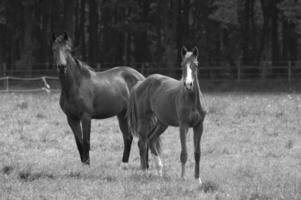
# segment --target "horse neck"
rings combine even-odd
[[[66,71],[60,69],[59,76],[62,88],[62,93],[68,94],[75,91],[76,85],[78,85],[81,78],[80,76],[81,74],[79,70],[80,70],[78,64],[74,58],[70,55],[68,55],[67,58],[67,64]]]

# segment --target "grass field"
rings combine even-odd
[[[206,96],[209,112],[205,120],[205,127],[201,145],[202,150],[201,167],[201,174],[204,184],[201,188],[193,178],[194,161],[191,129],[188,135],[188,152],[189,158],[186,166],[187,172],[185,181],[180,178],[180,145],[178,129],[170,128],[162,135],[163,143],[164,178],[160,178],[156,174],[152,160],[149,172],[145,174],[139,168],[140,164],[136,139],[133,144],[129,165],[127,169],[121,169],[121,159],[123,148],[122,138],[115,118],[99,121],[93,121],[91,137],[91,167],[83,167],[80,162],[73,135],[66,122],[65,116],[58,105],[59,94],[0,94],[0,199],[147,199],[151,200],[168,199],[217,199],[259,200],[282,199],[296,200],[301,198],[301,94],[277,93],[261,93],[225,92],[223,93],[207,93]]]

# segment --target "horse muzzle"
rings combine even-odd
[[[57,64],[57,68],[58,72],[64,72],[65,73],[67,69],[67,67],[68,66],[64,65],[59,64],[58,66]]]
[[[184,82],[184,87],[189,91],[193,91],[193,82],[188,82],[190,83]]]

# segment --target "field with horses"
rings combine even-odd
[[[58,104],[59,94],[55,93],[48,95],[43,93],[31,94],[0,94],[0,199],[147,199],[151,200],[168,199],[223,199],[254,200],[287,199],[294,200],[301,199],[301,93],[278,92],[204,92],[209,112],[204,123],[204,131],[201,144],[202,155],[201,160],[201,175],[204,186],[200,187],[193,177],[194,159],[193,155],[192,130],[188,134],[188,159],[186,167],[187,171],[185,180],[180,178],[180,144],[178,128],[170,128],[162,135],[164,172],[163,178],[157,176],[152,157],[150,157],[150,170],[145,174],[139,169],[140,163],[137,145],[137,139],[133,142],[129,165],[124,169],[121,164],[123,145],[122,136],[119,130],[117,119],[96,120],[92,121],[91,142],[91,167],[82,166],[72,133]]]

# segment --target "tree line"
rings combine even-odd
[[[301,56],[300,52],[301,18],[301,0],[296,0],[1,0],[0,5],[0,64],[5,63],[8,69],[24,69],[28,70],[45,68],[52,69],[51,36],[53,32],[58,33],[67,32],[73,39],[74,55],[95,67],[98,62],[105,66],[128,65],[135,63],[148,64],[154,67],[172,70],[177,67],[180,60],[179,49],[184,45],[190,48],[197,46],[200,52],[199,61],[201,66],[236,66],[238,63],[243,66],[255,66],[262,67],[264,62],[275,66],[286,65],[290,62],[294,65]]]

